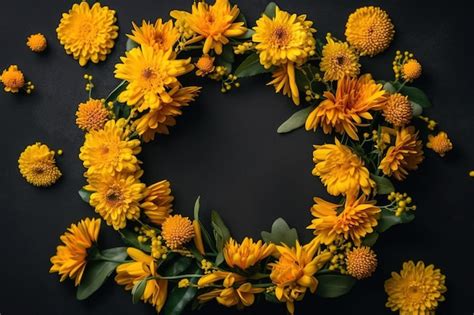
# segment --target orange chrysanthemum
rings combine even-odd
[[[86,102],[79,104],[78,109],[76,112],[76,123],[79,128],[87,132],[94,130],[99,130],[103,128],[109,117],[109,113],[101,100],[91,99]]]
[[[149,23],[151,22],[142,21],[142,25],[140,27],[133,23],[132,24],[133,26],[132,35],[127,35],[131,40],[140,45],[146,45],[151,47],[156,50],[166,51],[172,48],[179,38],[180,35],[178,30],[174,26],[172,21],[170,21],[163,23],[163,20],[160,18],[156,20],[155,24]]]
[[[181,247],[193,239],[194,235],[194,230],[192,222],[187,217],[183,217],[180,215],[173,215],[166,218],[162,225],[162,236],[165,241],[167,246],[172,249],[177,249]]]
[[[161,225],[169,215],[172,211],[172,202],[174,198],[171,194],[170,184],[168,180],[164,180],[147,187],[144,193],[145,197],[139,207],[142,208],[145,214],[150,220],[153,224]]]
[[[6,92],[17,93],[25,84],[25,79],[23,73],[19,70],[17,65],[12,65],[8,67],[10,68],[4,70],[1,75],[0,80],[3,84],[4,85],[4,89]]]

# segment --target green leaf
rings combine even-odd
[[[195,220],[199,220],[200,203],[200,196],[198,196],[195,202],[194,209],[194,218]]]
[[[126,51],[129,51],[139,46],[136,42],[129,38],[128,37],[126,44]]]
[[[415,87],[407,86],[402,86],[402,84],[398,83],[394,83],[395,88],[402,94],[409,97],[408,98],[409,100],[418,104],[423,108],[428,108],[432,106],[432,105],[427,96],[423,91]]]
[[[132,303],[134,304],[138,303],[143,295],[144,292],[147,284],[148,279],[146,278],[136,283],[132,289],[131,293],[132,295]]]
[[[270,2],[266,7],[264,13],[266,15],[270,18],[274,18],[276,14],[276,10],[277,4],[274,2]]]
[[[193,261],[193,258],[178,255],[178,256],[173,259],[168,258],[162,266],[160,266],[160,274],[164,276],[176,276],[181,274],[190,267]]]
[[[420,116],[422,114],[423,110],[422,106],[415,102],[411,101],[410,102],[410,103],[412,107],[412,115],[415,117]]]
[[[387,91],[388,93],[392,94],[396,92],[396,88],[394,86],[391,82],[386,82],[383,86],[383,90]]]
[[[252,37],[255,33],[254,29],[248,28],[246,32],[242,35],[235,38],[242,39],[251,39]]]
[[[239,65],[235,71],[235,75],[240,78],[246,77],[250,77],[255,75],[269,72],[272,69],[266,69],[260,64],[259,57],[257,53],[253,52]]]
[[[395,191],[395,188],[391,181],[386,177],[379,176],[371,174],[370,176],[375,182],[377,186],[376,187],[377,194],[381,195],[388,194]]]
[[[382,209],[381,215],[379,219],[378,224],[376,228],[378,232],[384,232],[388,230],[390,228],[395,225],[411,222],[415,217],[414,213],[410,212],[403,212],[400,216],[396,216],[394,212],[391,211],[386,209]]]
[[[233,49],[232,45],[228,44],[230,45],[225,45],[223,48],[222,54],[220,56],[221,58],[229,63],[233,63],[235,60],[234,52]]]
[[[182,314],[186,306],[193,300],[197,293],[197,288],[193,286],[190,286],[186,288],[180,288],[176,286],[171,290],[168,296],[162,312],[165,315],[178,315]],[[202,274],[202,270],[196,265],[195,265],[188,269],[187,273],[194,274]],[[191,278],[190,282],[194,284],[198,281],[198,278]]]
[[[83,188],[81,188],[78,192],[79,195],[83,201],[89,204],[90,200],[90,197],[92,193],[88,191]]]
[[[104,261],[89,261],[86,266],[81,282],[77,289],[76,296],[77,300],[85,300],[101,287],[102,285],[120,263]]]
[[[296,229],[290,227],[283,218],[279,218],[274,221],[272,227],[271,232],[262,231],[261,235],[263,240],[267,243],[273,243],[279,245],[283,243],[291,247],[295,245],[298,239],[298,235]]]
[[[308,116],[314,108],[314,106],[310,106],[308,107],[300,110],[296,112],[289,118],[283,123],[281,124],[277,130],[278,133],[287,133],[304,126],[305,123]]]
[[[224,261],[224,256],[222,251],[220,251],[217,255],[215,261],[215,265],[217,266],[221,265]]]
[[[214,232],[214,234],[216,241],[216,246],[218,251],[222,250],[225,244],[230,238],[231,237],[229,229],[227,227],[220,216],[216,211],[212,211],[211,214],[211,220]]]
[[[119,94],[123,91],[124,91],[127,86],[128,82],[124,80],[121,82],[110,92],[105,101],[105,104],[108,104],[110,101],[115,102]]]
[[[120,232],[122,238],[126,245],[137,248],[141,250],[149,253],[151,252],[150,245],[146,244],[144,244],[138,241],[138,235],[134,232],[127,229],[121,229]]]
[[[316,277],[318,281],[318,287],[316,293],[318,295],[325,298],[333,298],[341,296],[348,293],[356,283],[356,279],[348,275],[328,274],[318,275]]]
[[[274,293],[270,293],[266,292],[264,294],[266,302],[267,301],[273,303],[280,303],[280,302],[276,297]]]
[[[100,253],[100,257],[101,257],[106,260],[112,260],[121,261],[125,260],[128,256],[126,247],[115,247],[117,248],[113,248],[102,250]]]
[[[362,245],[365,246],[371,247],[376,243],[377,239],[378,241],[379,233],[375,231],[365,237],[362,241]]]

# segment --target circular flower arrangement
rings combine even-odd
[[[324,42],[316,37],[316,28],[306,15],[293,14],[282,10],[274,3],[269,4],[254,26],[250,28],[238,7],[225,0],[217,0],[213,5],[196,1],[189,11],[171,11],[171,20],[134,24],[127,45],[127,50],[115,68],[115,78],[122,80],[106,99],[92,99],[93,77],[85,75],[89,97],[77,110],[77,126],[87,133],[79,157],[84,163],[86,184],[78,194],[93,207],[102,219],[85,219],[71,226],[61,238],[50,272],[57,272],[63,280],[71,278],[77,287],[77,298],[82,300],[94,293],[114,271],[115,282],[131,292],[133,301],[147,302],[162,314],[181,314],[186,307],[198,308],[213,299],[224,306],[242,308],[252,305],[257,299],[284,304],[290,314],[295,314],[295,303],[311,292],[323,297],[337,297],[349,292],[357,281],[370,277],[377,268],[377,256],[372,247],[382,233],[396,224],[408,223],[414,219],[416,206],[406,193],[397,192],[392,181],[401,181],[418,168],[424,158],[421,134],[412,124],[416,120],[432,132],[438,124],[421,113],[431,105],[428,96],[410,84],[422,74],[422,66],[410,52],[397,52],[393,64],[394,80],[375,80],[371,74],[364,73],[358,60],[364,56],[373,56],[387,49],[394,37],[394,26],[386,12],[376,7],[362,7],[349,16],[343,41],[327,33]],[[331,202],[317,196],[310,211],[314,218],[308,226],[315,236],[309,243],[300,243],[297,231],[280,218],[273,223],[270,232],[261,232],[262,240],[234,240],[218,212],[212,212],[210,225],[201,220],[199,197],[195,203],[193,219],[172,213],[173,198],[169,182],[165,180],[149,185],[140,181],[143,173],[138,155],[144,143],[169,132],[182,112],[199,94],[200,86],[183,86],[179,78],[195,70],[195,74],[220,82],[222,93],[240,87],[240,79],[270,72],[275,91],[289,97],[295,105],[305,105],[278,128],[278,133],[286,133],[301,127],[334,135],[334,143],[314,145],[312,174],[320,179],[331,196]],[[118,35],[114,11],[97,3],[92,6],[82,2],[63,15],[56,32],[67,53],[84,65],[89,61],[96,63],[105,59]],[[432,314],[443,299],[445,276],[431,265],[426,268],[423,262],[406,262],[400,274],[394,272],[384,285],[389,296],[387,307],[402,314]],[[61,173],[55,164],[54,153],[47,146],[38,143],[28,147],[19,159],[20,171],[27,181],[38,186],[48,186],[58,180]],[[121,235],[126,247],[103,249],[97,243],[102,220]],[[17,92],[26,82],[17,66],[12,66],[0,77],[7,92]],[[453,148],[447,133],[442,131],[429,137],[426,146],[442,156]],[[34,52],[46,48],[46,40],[38,34],[30,37],[27,43]]]

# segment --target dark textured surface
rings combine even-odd
[[[84,135],[74,125],[76,105],[85,99],[83,73],[93,73],[97,88],[94,95],[103,97],[116,83],[112,71],[125,45],[125,35],[133,21],[166,17],[171,8],[188,8],[191,1],[136,0],[132,1],[103,1],[117,10],[121,32],[116,48],[104,63],[83,68],[63,51],[56,39],[55,30],[62,12],[68,10],[72,1],[24,1],[3,1],[0,13],[0,33],[3,45],[0,51],[0,68],[17,63],[37,87],[35,94],[30,97],[0,93],[1,160],[0,225],[1,246],[0,279],[0,311],[2,315],[25,314],[153,314],[153,309],[145,304],[132,305],[130,294],[111,281],[87,302],[76,302],[72,282],[59,283],[57,275],[48,274],[50,256],[54,253],[59,237],[71,223],[95,213],[78,198],[77,191],[84,182],[78,154]],[[425,3],[409,1],[348,1],[344,0],[300,1],[280,0],[281,8],[306,14],[314,21],[320,37],[329,31],[342,38],[346,17],[357,7],[367,4],[379,4],[388,11],[396,26],[396,39],[388,51],[372,60],[363,59],[364,68],[383,80],[391,77],[391,60],[396,49],[412,49],[424,67],[424,75],[417,83],[429,94],[435,106],[429,113],[453,139],[455,150],[442,159],[427,151],[427,159],[419,171],[397,187],[410,193],[418,205],[417,218],[412,224],[397,227],[384,234],[375,246],[380,262],[375,276],[358,284],[348,296],[332,300],[325,300],[309,295],[297,307],[297,314],[387,314],[383,283],[392,270],[399,270],[403,261],[422,259],[441,268],[447,276],[448,298],[439,309],[439,314],[470,314],[474,311],[472,283],[474,276],[471,260],[473,220],[471,196],[474,180],[467,175],[470,168],[474,169],[472,144],[474,109],[471,96],[473,67],[468,32],[472,27],[467,2],[451,1],[449,5],[441,7],[434,2]],[[144,179],[148,184],[165,178],[170,180],[176,197],[175,210],[189,215],[196,195],[202,195],[203,210],[218,209],[238,239],[248,234],[257,237],[262,229],[268,229],[275,218],[282,216],[304,234],[310,218],[309,210],[313,196],[326,196],[325,191],[318,179],[312,176],[311,145],[323,142],[322,136],[300,131],[282,137],[274,131],[295,109],[289,100],[265,86],[268,78],[243,80],[241,89],[228,95],[222,95],[214,82],[202,82],[204,92],[179,120],[171,135],[144,146],[143,160],[146,173]],[[55,149],[62,148],[65,154],[57,160],[65,176],[51,189],[37,189],[27,184],[18,173],[17,159],[24,146],[40,140]],[[49,40],[49,51],[43,55],[32,54],[25,45],[26,35],[43,32]],[[266,5],[266,1],[237,1],[249,21],[254,21]],[[285,314],[284,305],[261,304],[240,314]],[[104,247],[118,244],[118,237],[103,225],[100,244]],[[209,305],[199,314],[235,314],[239,312]]]

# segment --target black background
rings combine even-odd
[[[93,210],[78,198],[77,191],[84,182],[78,154],[84,135],[74,124],[77,104],[86,99],[83,76],[87,72],[95,75],[95,97],[104,97],[117,82],[113,77],[113,69],[124,49],[125,37],[133,21],[166,17],[171,9],[188,9],[192,1],[128,0],[102,2],[117,10],[121,32],[115,49],[106,62],[81,68],[59,45],[55,31],[62,13],[70,8],[72,1],[24,1],[3,1],[0,13],[0,67],[17,64],[34,83],[37,90],[30,96],[0,93],[1,162],[0,221],[1,262],[0,311],[1,315],[24,314],[154,314],[153,308],[145,304],[132,305],[130,293],[111,281],[86,302],[76,302],[72,282],[59,283],[57,274],[48,274],[50,256],[54,254],[59,237],[71,223],[87,216],[96,216]],[[474,311],[472,283],[474,274],[471,261],[473,218],[472,196],[474,180],[467,172],[474,168],[472,82],[471,12],[466,2],[452,1],[442,7],[435,2],[393,1],[353,1],[341,0],[301,1],[281,0],[279,6],[290,11],[308,14],[323,39],[327,31],[342,39],[347,16],[356,8],[368,4],[380,5],[389,12],[396,27],[396,39],[388,51],[372,59],[362,58],[363,68],[382,80],[391,78],[391,61],[397,49],[413,51],[423,65],[424,75],[416,84],[427,92],[435,106],[428,112],[452,138],[455,150],[442,159],[426,149],[427,158],[419,171],[397,186],[399,190],[410,192],[418,206],[416,221],[411,224],[396,227],[382,235],[375,247],[379,258],[379,267],[374,277],[358,283],[350,294],[338,299],[326,300],[309,295],[297,307],[297,314],[389,314],[384,305],[386,300],[382,282],[407,259],[420,260],[439,266],[447,276],[447,301],[441,304],[438,314],[470,314]],[[281,215],[307,239],[311,234],[305,229],[311,218],[309,211],[313,196],[327,196],[318,178],[312,176],[312,145],[333,140],[301,130],[281,137],[275,130],[295,109],[288,98],[274,93],[272,88],[264,85],[270,78],[262,77],[241,81],[241,89],[222,95],[216,83],[190,77],[191,81],[204,87],[200,98],[187,109],[170,136],[164,136],[145,146],[141,156],[145,171],[144,181],[150,184],[161,179],[170,179],[175,197],[175,211],[190,215],[195,196],[202,195],[203,211],[218,209],[237,239],[247,235],[258,237],[261,230],[268,230],[274,219]],[[27,184],[18,173],[17,159],[23,148],[39,140],[56,149],[62,148],[65,153],[57,162],[65,175],[51,189],[39,189]],[[27,34],[43,32],[50,42],[47,53],[39,55],[30,52],[25,44]],[[266,5],[266,0],[236,1],[250,22],[255,20]],[[244,310],[242,314],[268,313],[285,314],[285,306],[266,303]],[[103,248],[120,244],[117,235],[103,224],[100,239]],[[225,310],[222,306],[209,305],[198,314],[238,314],[236,310]]]

